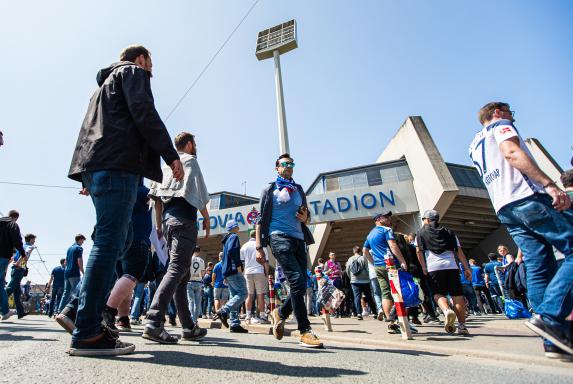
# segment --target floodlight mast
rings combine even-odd
[[[279,140],[280,154],[290,153],[286,117],[284,99],[283,90],[281,69],[280,62],[280,54],[278,50],[274,50],[273,53],[275,68],[275,78],[276,98],[278,118]]]
[[[280,55],[297,48],[296,31],[296,23],[294,19],[259,32],[257,42],[256,55],[259,61],[273,57],[275,66],[275,84],[277,111],[279,134],[279,141],[280,153],[290,153],[285,108],[280,60]]]

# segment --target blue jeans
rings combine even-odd
[[[354,304],[355,310],[358,315],[362,314],[363,311],[361,303],[361,299],[362,293],[364,293],[366,301],[371,310],[373,314],[376,314],[377,308],[372,296],[371,287],[369,283],[351,283],[352,290],[354,298]]]
[[[547,321],[555,326],[565,327],[565,319],[571,312],[573,308],[573,210],[559,212],[552,207],[552,200],[548,195],[536,194],[529,198],[506,205],[498,213],[498,217],[522,251],[524,255],[524,260],[527,270],[527,288],[528,296],[534,311],[540,315]],[[565,255],[565,260],[558,269],[553,250],[553,246]]]
[[[304,301],[307,283],[307,257],[306,246],[303,240],[296,239],[285,235],[275,234],[270,235],[270,244],[272,252],[277,261],[280,265],[290,285],[290,294],[278,310],[280,317],[284,319],[288,318],[293,311],[298,324],[298,329],[301,333],[309,331],[311,328]]]
[[[139,282],[134,289],[134,297],[133,301],[130,315],[131,319],[138,320],[140,320],[139,319],[141,315],[141,302],[143,298],[144,293],[145,283],[141,282]]]
[[[382,309],[382,302],[381,289],[377,278],[371,278],[370,281],[372,291],[375,302],[376,303],[377,313],[381,311]]]
[[[209,315],[211,315],[213,307],[214,296],[213,291],[213,287],[208,285],[209,286],[205,286],[204,291],[204,298],[203,303],[204,314]]]
[[[65,307],[71,300],[73,294],[80,281],[80,276],[76,277],[70,277],[64,279],[64,289],[60,303],[58,308],[58,312],[62,312]]]
[[[202,306],[202,282],[190,281],[187,284],[187,292],[189,304],[189,309],[191,313],[192,318],[194,322],[197,322],[197,318],[201,316]]]
[[[471,284],[462,284],[462,289],[464,296],[468,301],[470,309],[471,310],[475,312],[480,312],[480,310],[477,304],[477,299],[476,294]]]
[[[96,213],[95,240],[87,264],[79,297],[79,306],[75,323],[76,327],[73,335],[73,339],[86,339],[99,335],[101,331],[102,312],[104,307],[106,298],[114,282],[116,262],[125,248],[132,213],[136,198],[139,180],[139,176],[128,172],[112,170],[86,172],[82,174],[84,186],[89,190]]]
[[[4,258],[0,258],[0,312],[3,316],[9,312],[8,296],[5,289],[6,283],[5,279],[7,270],[10,260]]]
[[[242,274],[237,273],[237,274],[226,277],[226,282],[230,292],[231,298],[220,310],[225,313],[230,314],[230,322],[232,327],[240,326],[240,322],[237,311],[241,308],[240,307],[247,298],[248,294],[245,278]]]
[[[21,282],[24,277],[25,269],[12,267],[11,276],[11,280],[6,289],[7,298],[8,297],[13,294],[14,301],[16,308],[18,316],[22,316],[24,314],[24,310],[21,299],[22,290],[21,289]]]
[[[48,313],[49,317],[52,317],[57,308],[58,309],[63,296],[64,288],[63,286],[53,286],[51,292],[51,302],[50,304]]]

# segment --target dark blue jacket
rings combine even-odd
[[[222,242],[224,246],[223,251],[222,267],[223,275],[225,278],[229,276],[234,275],[238,273],[238,267],[242,266],[240,258],[240,245],[239,236],[234,233],[229,233],[223,238]]]
[[[261,245],[264,247],[269,245],[269,229],[272,216],[273,194],[275,187],[275,182],[272,182],[268,187],[263,190],[260,201],[260,221]],[[314,244],[314,239],[308,227],[304,223],[300,223],[304,237],[304,240],[307,246],[313,244]],[[302,198],[302,205],[308,207],[306,196],[303,189],[299,184],[295,184]],[[309,208],[307,210],[310,219],[311,214]]]

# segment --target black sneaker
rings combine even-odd
[[[535,314],[524,324],[530,329],[544,338],[549,340],[559,348],[568,353],[573,354],[573,343],[568,335],[559,328],[554,326],[543,320],[540,315]]]
[[[220,320],[222,324],[225,328],[229,328],[228,319],[228,314],[227,314],[221,310],[217,311],[213,317],[213,320]]]
[[[201,328],[197,325],[195,325],[193,329],[189,330],[183,330],[182,337],[183,340],[190,341],[195,341],[200,339],[207,335],[207,329]]]
[[[100,356],[114,356],[132,353],[135,349],[135,345],[130,343],[124,343],[114,337],[107,328],[102,328],[102,333],[94,338],[87,340],[72,340],[70,348],[68,352],[70,356],[83,356],[87,357]]]
[[[362,314],[359,314],[356,316],[357,320],[363,320],[363,318]]]
[[[161,344],[177,344],[179,339],[171,335],[162,327],[157,327],[153,328],[148,325],[146,325],[143,332],[142,337],[149,340],[154,341]]]
[[[413,324],[418,325],[418,326],[423,324],[421,322],[417,317],[413,317],[415,318],[412,318],[410,322]]]
[[[400,326],[396,323],[393,322],[388,325],[388,330],[386,331],[390,334],[399,334],[401,333],[400,328]]]
[[[75,307],[71,306],[66,306],[55,318],[57,323],[63,328],[71,335],[75,329],[75,321],[77,313]]]
[[[170,316],[169,320],[169,324],[172,326],[176,326],[177,325],[176,318],[171,318]]]
[[[111,332],[115,334],[116,338],[119,336],[119,329],[115,326],[116,321],[117,309],[111,308],[106,305],[102,313],[102,325],[108,328]]]
[[[230,332],[233,333],[248,333],[248,330],[239,325],[238,326],[234,326],[230,327]]]
[[[17,318],[20,319],[28,315],[29,313],[30,312],[24,312],[23,314],[19,314],[18,313]]]
[[[554,359],[559,359],[565,361],[573,361],[573,355],[566,352],[556,346],[552,344],[545,343],[544,345],[544,349],[545,355],[547,358]]]

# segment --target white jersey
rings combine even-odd
[[[543,186],[530,179],[516,168],[512,167],[504,157],[499,147],[500,143],[510,138],[517,137],[521,148],[533,159],[531,154],[510,120],[500,120],[482,129],[475,137],[469,148],[469,154],[487,189],[496,212],[509,203],[528,197],[536,193],[544,193]]]
[[[206,270],[205,269],[205,263],[203,259],[197,256],[193,256],[192,258],[190,270],[190,281],[198,282],[202,282],[203,276],[202,271]]]
[[[264,274],[264,267],[259,263],[256,260],[257,253],[256,248],[256,243],[255,239],[251,238],[248,242],[243,245],[240,250],[240,258],[243,262],[244,268],[244,274],[247,275],[260,273]],[[268,253],[266,247],[263,248],[267,262],[268,260]]]

